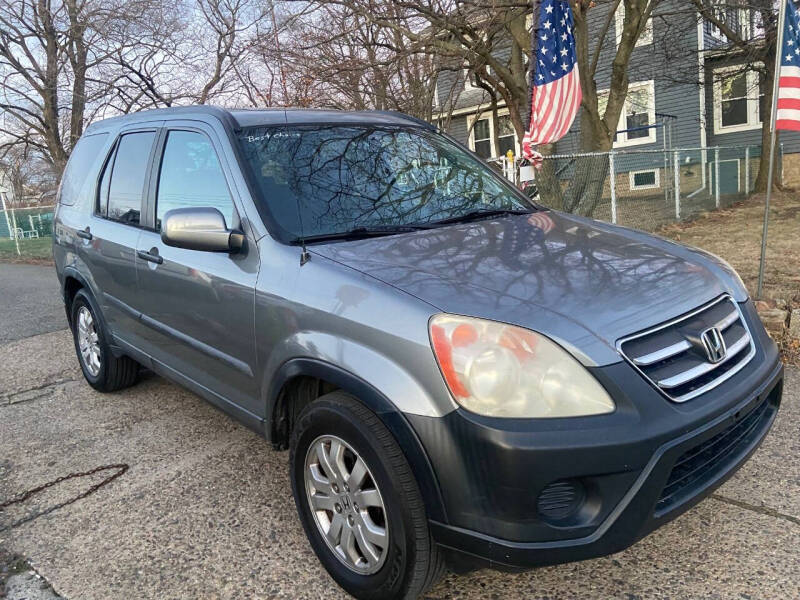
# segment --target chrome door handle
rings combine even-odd
[[[157,254],[153,254],[149,252],[142,250],[137,250],[137,256],[142,259],[146,261],[152,262],[156,264],[163,264],[163,258]]]

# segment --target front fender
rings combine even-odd
[[[317,331],[302,330],[293,334],[272,351],[264,370],[266,379],[262,389],[273,389],[271,374],[277,373],[289,359],[302,357],[333,365],[346,372],[352,373],[378,391],[400,412],[432,417],[442,416],[457,408],[445,386],[427,340],[424,347],[407,348],[402,356],[392,357],[353,339]],[[425,362],[428,368],[416,370],[428,379],[422,381],[401,365]],[[266,408],[268,416],[272,407],[268,404]]]
[[[399,444],[414,473],[425,503],[428,518],[448,522],[438,482],[427,455],[416,433],[404,415],[388,397],[373,385],[349,371],[327,361],[309,357],[297,357],[288,360],[281,365],[273,376],[267,391],[265,432],[270,442],[274,442],[273,419],[276,405],[281,391],[286,383],[297,376],[307,376],[322,379],[333,384],[356,397],[375,413]]]

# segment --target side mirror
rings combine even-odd
[[[223,215],[218,209],[210,207],[192,207],[168,210],[161,221],[161,239],[165,245],[193,250],[217,252],[238,252],[244,245],[244,235],[240,232],[228,229]]]

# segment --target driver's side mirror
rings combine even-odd
[[[244,246],[244,234],[238,231],[228,229],[223,215],[218,209],[211,207],[191,207],[173,209],[166,212],[161,223],[161,236],[163,243],[169,246],[201,251],[222,252],[238,252]]]

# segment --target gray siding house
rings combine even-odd
[[[680,153],[680,178],[689,177],[688,186],[712,186],[716,171],[710,165],[716,160],[722,194],[742,193],[755,179],[760,154],[763,89],[757,72],[744,69],[742,57],[729,49],[725,35],[704,21],[681,0],[667,0],[659,5],[634,50],[629,67],[629,92],[613,146],[618,151],[617,172],[626,189],[632,192],[660,187],[665,176],[671,177],[665,164],[674,154],[662,150],[687,149]],[[466,69],[441,71],[437,84],[436,104],[442,126],[454,137],[485,158],[502,156],[510,149],[519,154],[520,146],[502,102],[498,103],[498,118],[496,127],[490,113],[488,95],[472,83]],[[602,92],[609,87],[611,65],[621,30],[624,6],[620,4],[602,48],[595,78],[602,112]],[[800,184],[800,132],[782,132],[780,139],[784,155],[781,165],[787,185]],[[724,15],[729,23],[749,35],[757,35],[758,25],[746,8]],[[580,112],[570,132],[555,145],[557,155],[579,152]],[[590,15],[599,23],[606,19],[612,4],[599,2]],[[723,147],[716,156],[713,150],[699,150],[716,146]]]

